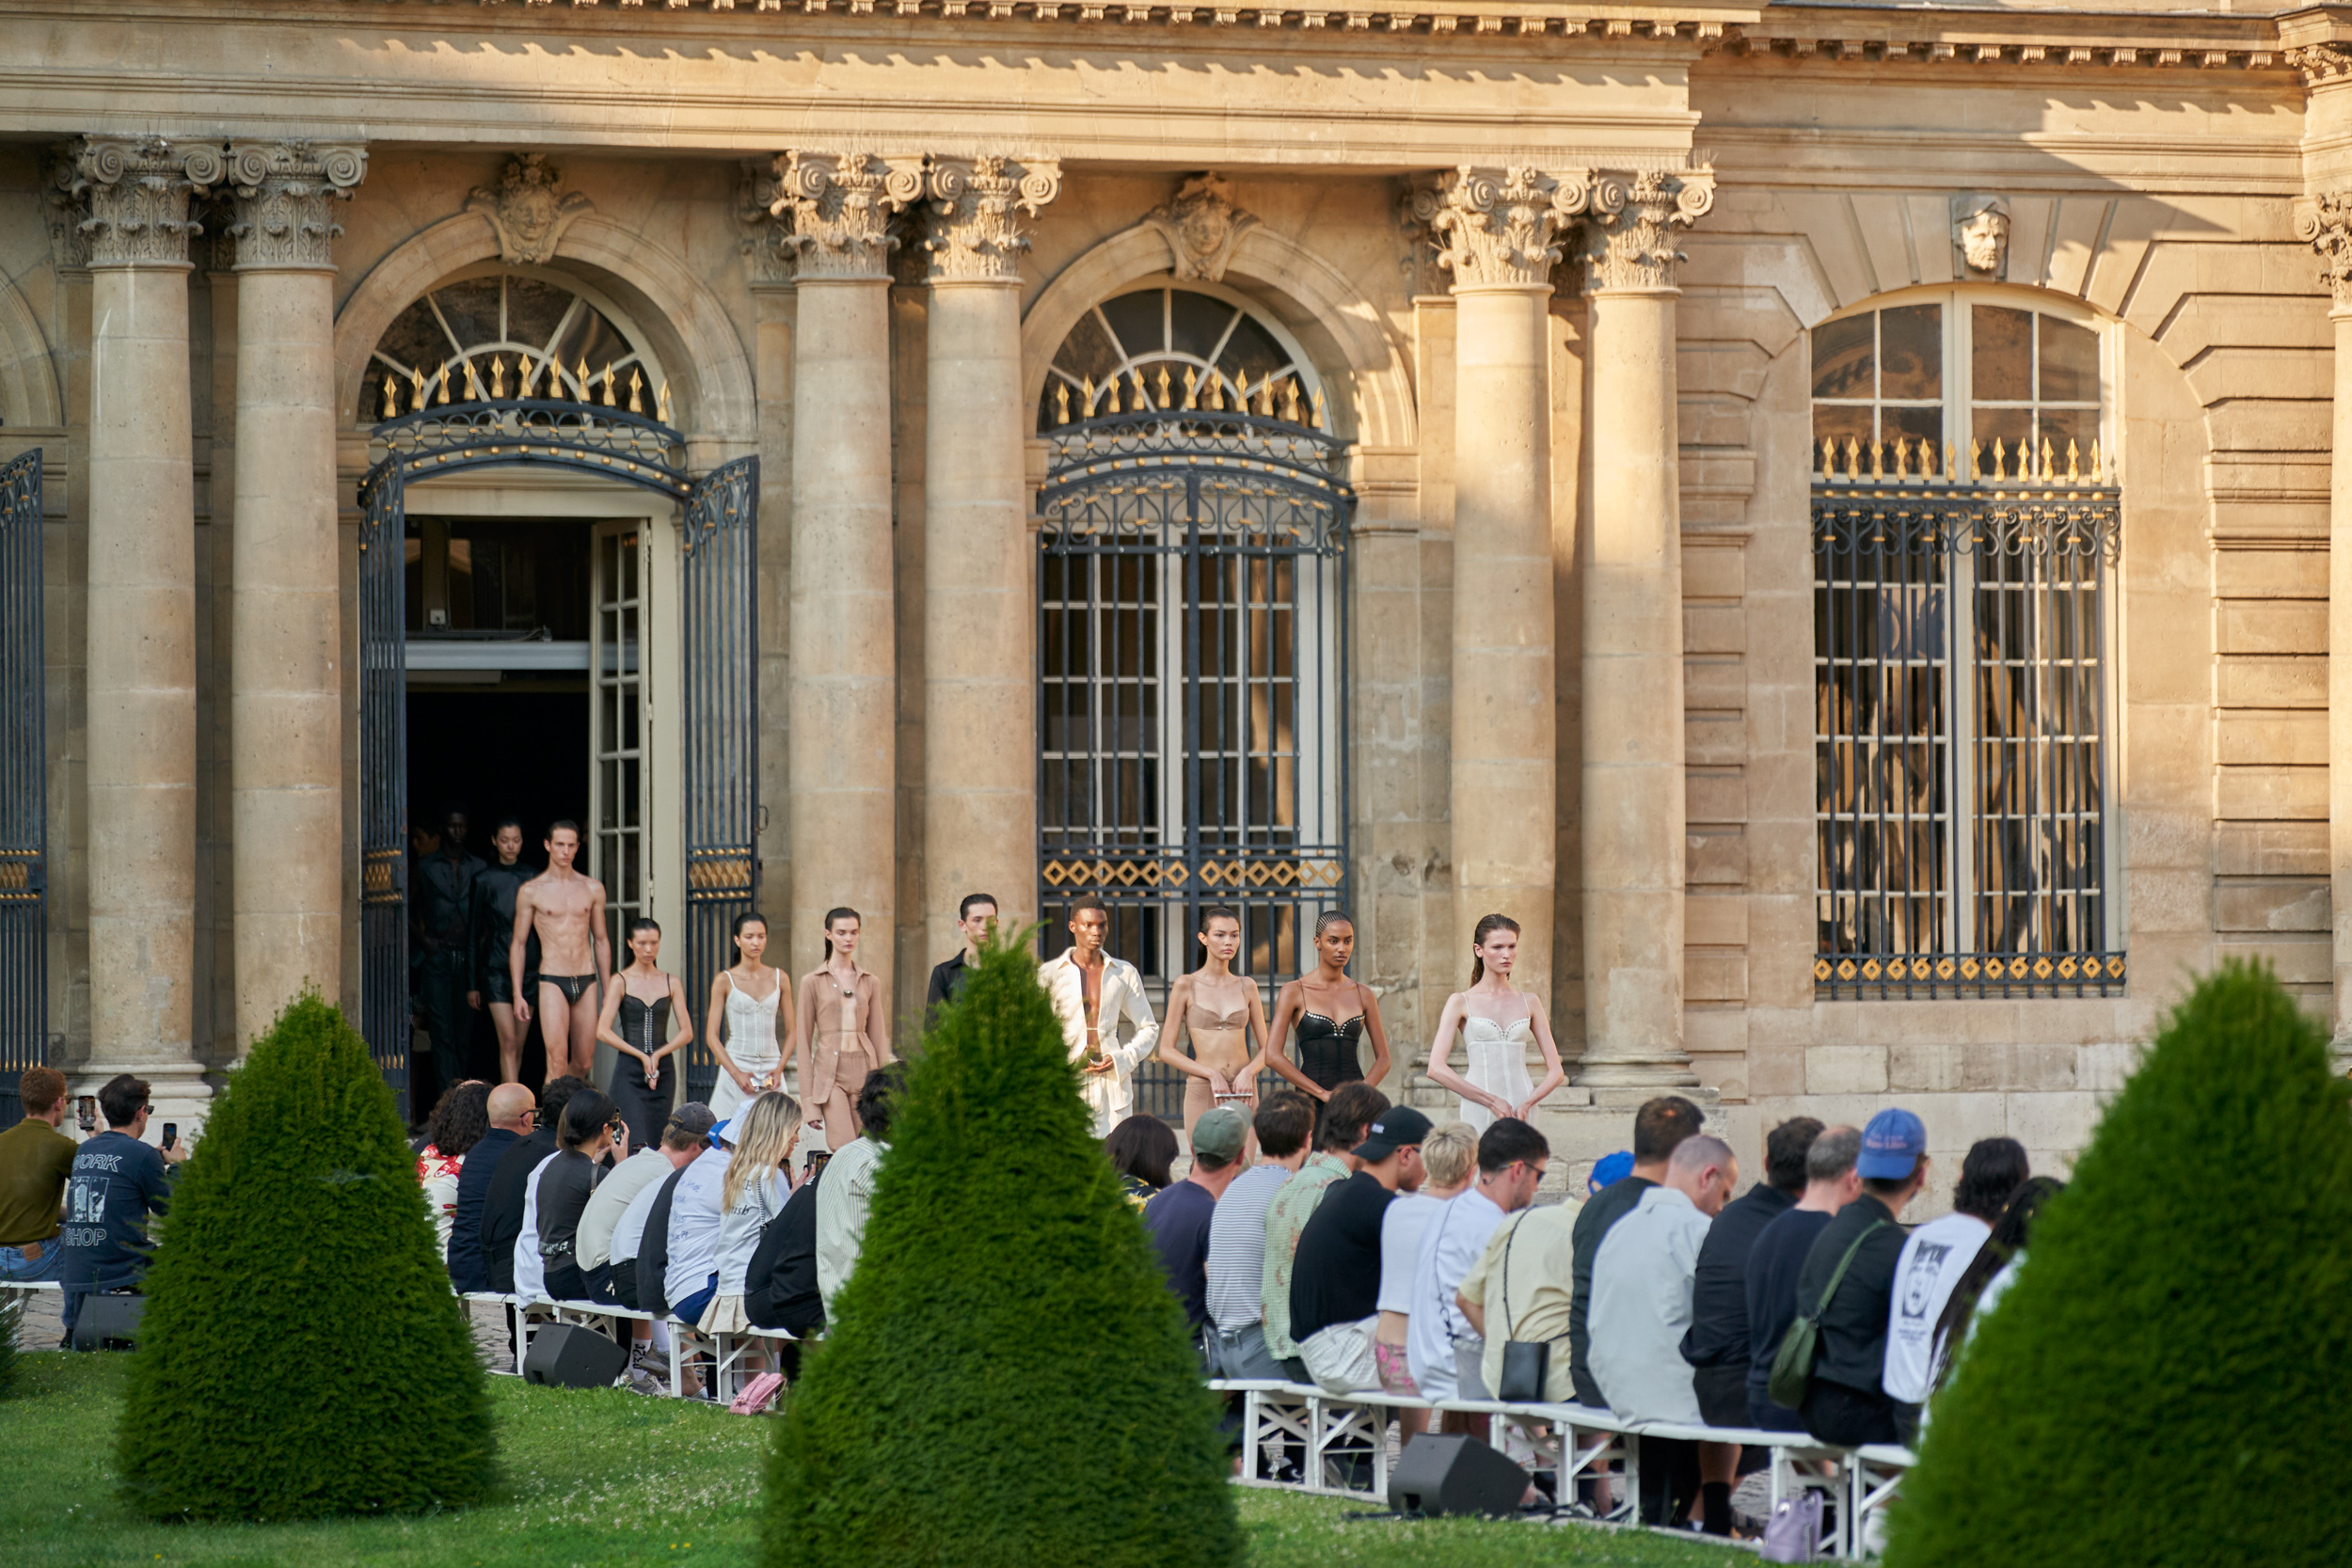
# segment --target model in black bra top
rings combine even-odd
[[[1337,1088],[1351,1081],[1368,1080],[1376,1085],[1385,1078],[1391,1060],[1383,1025],[1369,988],[1346,974],[1345,967],[1352,957],[1355,936],[1351,921],[1337,911],[1327,911],[1317,922],[1314,940],[1317,958],[1316,969],[1281,988],[1268,1033],[1267,1066],[1319,1102],[1327,1101]],[[1369,1035],[1374,1055],[1368,1068],[1362,1063],[1359,1042]],[[1295,1057],[1291,1043],[1295,1025]]]

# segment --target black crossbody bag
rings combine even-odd
[[[1501,1402],[1518,1403],[1540,1402],[1546,1400],[1550,1345],[1548,1341],[1505,1340],[1495,1397]],[[1506,1239],[1501,1283],[1503,1321],[1506,1332],[1514,1321],[1508,1306],[1508,1272],[1518,1231],[1526,1222],[1524,1215]]]

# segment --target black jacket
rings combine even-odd
[[[453,1283],[459,1291],[481,1291],[490,1290],[481,1231],[485,1200],[504,1152],[521,1140],[521,1135],[505,1128],[492,1128],[479,1141],[461,1166],[446,1261]]]
[[[757,1327],[781,1328],[802,1338],[821,1330],[825,1323],[816,1267],[817,1191],[824,1171],[822,1165],[790,1196],[782,1212],[766,1225],[747,1273],[745,1311],[751,1323]]]
[[[514,1247],[521,1230],[530,1176],[541,1161],[558,1149],[556,1129],[545,1126],[511,1146],[500,1160],[483,1207],[480,1231],[485,1275],[490,1291],[511,1294],[515,1289]]]
[[[1749,1253],[1767,1224],[1794,1206],[1797,1197],[1760,1181],[1721,1212],[1709,1228],[1695,1263],[1692,1323],[1680,1345],[1683,1359],[1694,1368],[1747,1367],[1751,1350],[1746,1301],[1746,1279]]]
[[[1880,1397],[1893,1284],[1906,1233],[1886,1205],[1867,1191],[1840,1211],[1814,1242],[1798,1278],[1799,1313],[1814,1314],[1829,1279],[1856,1238],[1867,1233],[1820,1323],[1815,1377]]]
[[[636,1308],[658,1316],[666,1314],[670,1307],[665,1296],[670,1221],[675,1190],[691,1163],[664,1179],[649,1212],[636,1263]]]

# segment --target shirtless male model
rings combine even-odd
[[[528,938],[536,933],[541,948],[537,1004],[548,1081],[568,1073],[588,1080],[594,1069],[596,1026],[601,1001],[601,985],[612,976],[612,946],[605,918],[605,892],[601,883],[572,869],[581,841],[577,825],[565,819],[552,823],[545,846],[549,860],[546,872],[525,883],[517,893],[508,960],[516,1018],[527,1026],[533,1011],[523,990]]]

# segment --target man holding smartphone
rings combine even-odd
[[[153,1245],[147,1232],[148,1216],[168,1212],[169,1168],[187,1159],[188,1147],[174,1140],[172,1147],[159,1150],[142,1140],[151,1111],[149,1083],[123,1073],[102,1086],[97,1098],[108,1130],[79,1146],[68,1186],[63,1230],[63,1326],[69,1341],[84,1298],[92,1293],[136,1290],[150,1260]]]

